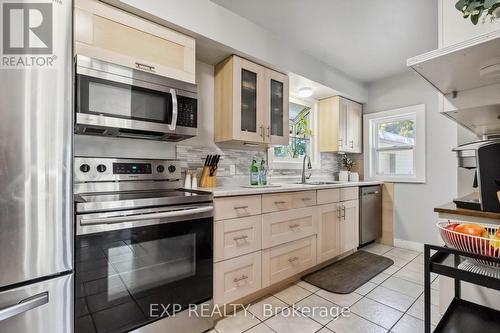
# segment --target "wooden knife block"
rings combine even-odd
[[[217,180],[216,176],[217,174],[217,170],[216,168],[212,176],[210,176],[210,169],[208,166],[204,166],[202,172],[202,174],[200,180],[200,187],[216,187],[217,185]]]

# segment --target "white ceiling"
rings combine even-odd
[[[406,67],[406,59],[437,48],[438,30],[437,1],[431,0],[287,0],[211,0],[216,3],[251,21],[329,65],[342,71],[352,78],[365,82],[371,82],[404,71]]]
[[[298,93],[301,88],[307,87],[312,89],[312,96],[310,96],[311,99],[318,100],[333,96],[340,95],[341,93],[333,89],[316,82],[294,73],[289,73],[289,89],[291,97],[300,98]]]

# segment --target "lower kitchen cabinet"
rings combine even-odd
[[[261,273],[262,264],[261,263],[261,251],[256,252],[214,264],[214,300],[215,304],[228,304],[234,301],[257,291],[262,288]]]
[[[262,277],[263,287],[266,287],[290,277],[316,265],[317,260],[316,253],[316,235],[284,244],[268,249],[262,251]]]
[[[214,300],[217,305],[229,304],[305,271],[320,263],[333,259],[344,253],[357,249],[359,241],[358,187],[339,188],[311,191],[216,198],[214,202],[215,208],[214,245]]]
[[[336,203],[321,205],[317,207],[319,217],[318,222],[318,242],[317,246],[318,252],[318,263],[320,263],[333,258],[339,255],[340,248],[339,239],[340,241],[339,232],[339,225],[341,214],[341,205]]]
[[[359,203],[357,199],[343,202],[339,204],[341,209],[340,214],[339,224],[340,246],[340,254],[348,251],[357,248],[359,244],[359,211],[358,209]]]

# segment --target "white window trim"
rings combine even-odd
[[[379,180],[391,182],[410,183],[426,183],[426,119],[425,115],[426,109],[425,104],[420,104],[391,110],[367,114],[363,115],[363,123],[364,161],[364,167],[367,172],[365,176],[367,180]],[[407,116],[414,115],[416,120],[414,158],[414,166],[415,174],[412,176],[401,175],[395,176],[389,176],[377,175],[375,170],[376,154],[374,140],[373,124],[385,120],[383,119]]]
[[[294,103],[306,106],[311,108],[310,112],[312,125],[312,129],[313,133],[310,139],[311,145],[311,163],[313,169],[321,169],[319,146],[318,131],[319,127],[318,122],[318,100],[311,98],[301,98],[294,96],[290,96],[289,100]],[[302,159],[297,160],[287,159],[279,159],[274,156],[273,146],[270,146],[268,150],[268,163],[269,169],[283,170],[284,169],[302,169]]]

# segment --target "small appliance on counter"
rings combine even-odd
[[[454,202],[458,208],[478,210],[493,212],[500,212],[500,140],[488,140],[461,145],[453,150],[457,153],[458,166],[463,168],[476,170],[473,187],[478,188],[478,192],[472,193],[464,197],[455,199]]]
[[[75,332],[80,333],[94,331],[94,327],[100,332],[173,332],[200,333],[213,327],[213,318],[193,315],[188,315],[188,306],[203,304],[210,307],[212,303],[213,287],[213,205],[211,192],[183,189],[179,160],[146,160],[76,157],[74,161],[75,233]]]

